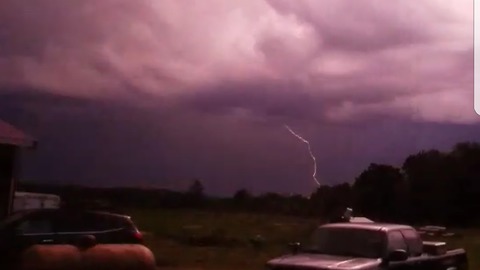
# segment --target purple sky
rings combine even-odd
[[[318,180],[327,184],[351,181],[371,162],[384,162],[399,165],[408,154],[431,147],[447,150],[457,141],[480,139],[479,117],[473,111],[473,1],[413,0],[392,1],[298,0],[189,1],[185,0],[70,0],[5,0],[0,10],[0,116],[37,136],[40,142],[38,150],[25,156],[24,177],[32,180],[117,185],[148,185],[161,187],[184,188],[192,177],[200,177],[211,193],[230,193],[243,186],[257,192],[310,192],[315,185],[311,177],[311,161],[304,145],[290,135],[283,125],[287,124],[310,141],[318,162]]]

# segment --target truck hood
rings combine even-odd
[[[359,258],[339,256],[321,254],[301,253],[303,254],[287,255],[270,260],[270,261],[266,264],[274,269],[316,269],[320,270],[327,269],[361,269],[372,268],[380,264],[380,259]]]

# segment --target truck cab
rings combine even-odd
[[[374,223],[355,223],[346,222],[342,223],[333,223],[319,226],[312,235],[309,243],[304,246],[298,243],[292,246],[292,253],[267,261],[267,269],[283,270],[306,269],[316,270],[331,269],[396,269],[400,270],[407,269],[455,269],[459,270],[468,268],[466,253],[464,249],[446,250],[445,243],[439,242],[423,242],[416,230],[412,227],[407,225]]]

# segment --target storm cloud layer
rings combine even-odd
[[[472,130],[479,119],[473,109],[473,1],[413,0],[394,1],[300,0],[189,1],[185,0],[40,0],[5,0],[0,7],[0,84],[3,96],[26,95],[63,96],[66,104],[19,98],[13,102],[38,118],[55,120],[56,124],[68,122],[66,117],[89,119],[94,122],[113,123],[83,103],[116,112],[112,119],[123,119],[134,130],[158,139],[158,150],[137,158],[142,165],[156,159],[168,178],[183,178],[198,175],[218,181],[233,172],[238,183],[256,173],[262,178],[308,178],[308,159],[300,146],[295,158],[305,157],[305,161],[294,169],[276,174],[270,170],[292,162],[289,156],[278,159],[280,153],[295,153],[298,145],[281,128],[284,122],[298,127],[302,133],[313,138],[312,146],[320,156],[320,175],[328,178],[344,170],[332,165],[343,159],[349,160],[350,173],[336,178],[349,178],[373,157],[380,161],[398,161],[403,152],[389,147],[417,150],[428,145],[411,141],[426,140],[421,136],[437,136],[427,143],[430,148],[462,138],[474,139],[478,132]],[[234,156],[235,168],[222,166],[222,170],[200,162],[190,174],[173,173],[182,169],[180,160],[199,161],[205,151],[210,152],[209,164],[224,161],[224,155]],[[241,165],[253,155],[244,148],[246,144],[256,150],[263,147],[279,153],[268,154],[256,161],[271,165],[258,169],[255,164]],[[409,130],[410,143],[399,138],[391,131],[400,123]],[[372,136],[378,136],[379,147],[363,147]],[[458,127],[456,137],[439,131],[453,126]],[[121,139],[113,143],[102,149],[119,147]],[[96,176],[101,168],[86,165]],[[56,132],[39,129],[39,134],[52,134]],[[107,137],[123,136],[110,130]],[[387,148],[393,156],[382,156]],[[142,114],[128,113],[126,107]]]
[[[416,1],[383,1],[373,0],[355,3],[351,1],[279,0],[264,1],[252,0],[237,2],[219,0],[201,1],[146,0],[134,1],[113,1],[7,0],[0,10],[0,55],[1,83],[32,86],[67,95],[86,97],[122,97],[137,91],[175,100],[198,95],[203,100],[220,96],[227,101],[241,95],[276,100],[278,96],[292,95],[296,100],[307,95],[309,100],[317,100],[325,106],[320,112],[331,120],[345,120],[368,114],[384,113],[403,114],[416,119],[430,121],[466,122],[477,121],[472,109],[473,65],[473,1],[457,1],[450,3],[438,0]],[[227,102],[221,106],[239,106],[248,109],[250,104]],[[264,83],[271,88],[281,85],[278,89],[264,90]],[[233,92],[228,88],[240,88]]]

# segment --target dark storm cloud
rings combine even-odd
[[[471,78],[463,79],[468,67],[461,64],[461,60],[472,56],[472,24],[471,4],[468,0],[451,4],[436,0],[389,2],[373,0],[366,3],[353,3],[349,1],[243,1],[239,3],[215,1],[192,4],[186,1],[63,1],[51,0],[37,1],[21,0],[4,2],[0,11],[0,38],[2,42],[0,62],[3,83],[26,85],[72,96],[114,98],[137,93],[148,93],[163,99],[190,99],[194,96],[229,96],[217,90],[222,88],[229,92],[230,86],[217,86],[224,82],[236,81],[246,86],[250,84],[283,84],[279,91],[269,91],[270,99],[275,100],[275,95],[297,97],[297,87],[290,87],[292,81],[301,86],[309,97],[325,105],[324,117],[341,112],[347,117],[387,110],[407,117],[420,109],[424,121],[470,122],[476,121],[472,110],[466,109],[472,98],[464,92],[472,88]],[[451,109],[436,110],[421,100],[444,99],[446,90],[454,101]],[[378,108],[373,110],[362,105],[369,97],[373,97],[368,106]],[[245,95],[263,96],[247,89]],[[346,113],[344,103],[348,103],[351,111]],[[293,105],[303,108],[303,102]],[[374,98],[385,97],[383,101]],[[340,121],[338,117],[330,120]]]
[[[417,27],[421,24],[430,24],[431,12],[425,10],[426,6],[409,1],[402,3],[388,3],[384,1],[355,2],[349,1],[302,1],[298,2],[270,0],[268,3],[284,14],[294,15],[300,20],[313,26],[321,39],[324,46],[330,49],[363,52],[373,52],[391,47],[407,46],[413,44],[428,42],[433,38],[428,28]]]
[[[311,161],[305,151],[304,145],[284,130],[282,121],[292,121],[291,126],[311,142],[319,165],[319,178],[323,184],[351,181],[371,162],[386,162],[399,165],[407,155],[420,149],[439,148],[446,151],[454,143],[463,140],[472,140],[480,138],[480,129],[476,126],[415,123],[391,117],[379,117],[372,121],[343,125],[334,125],[288,118],[256,124],[257,116],[239,112],[212,112],[198,108],[190,110],[177,106],[171,109],[163,109],[159,106],[127,106],[123,103],[101,102],[97,100],[74,99],[65,97],[38,95],[19,95],[8,98],[0,97],[0,116],[17,124],[27,132],[35,135],[40,142],[38,149],[24,153],[24,168],[23,179],[64,183],[103,185],[137,185],[185,189],[192,177],[200,177],[204,182],[208,191],[217,194],[230,194],[240,187],[246,187],[256,192],[294,192],[307,193],[316,186],[311,178]]]
[[[312,121],[315,120],[322,120],[324,105],[321,99],[315,98],[302,84],[284,82],[280,83],[250,82],[252,83],[224,82],[214,87],[212,85],[209,90],[203,91],[199,91],[183,99],[181,105],[196,111],[214,114],[225,114],[242,116],[251,116],[274,122],[285,120],[294,119],[299,121],[304,120]]]
[[[82,0],[63,1],[57,0],[6,0],[0,6],[0,95],[0,116],[16,123],[39,137],[42,146],[30,164],[29,177],[64,180],[74,174],[82,181],[127,183],[136,177],[150,183],[178,186],[179,179],[201,176],[218,192],[244,186],[256,189],[303,192],[312,188],[310,162],[302,145],[282,128],[286,122],[311,141],[318,158],[320,181],[348,181],[371,161],[397,162],[409,152],[425,148],[449,145],[459,140],[478,138],[472,95],[473,82],[472,1],[448,2],[437,0],[413,1],[390,1],[372,0],[360,3],[343,0],[207,1],[155,0]],[[223,185],[227,177],[231,185]]]

